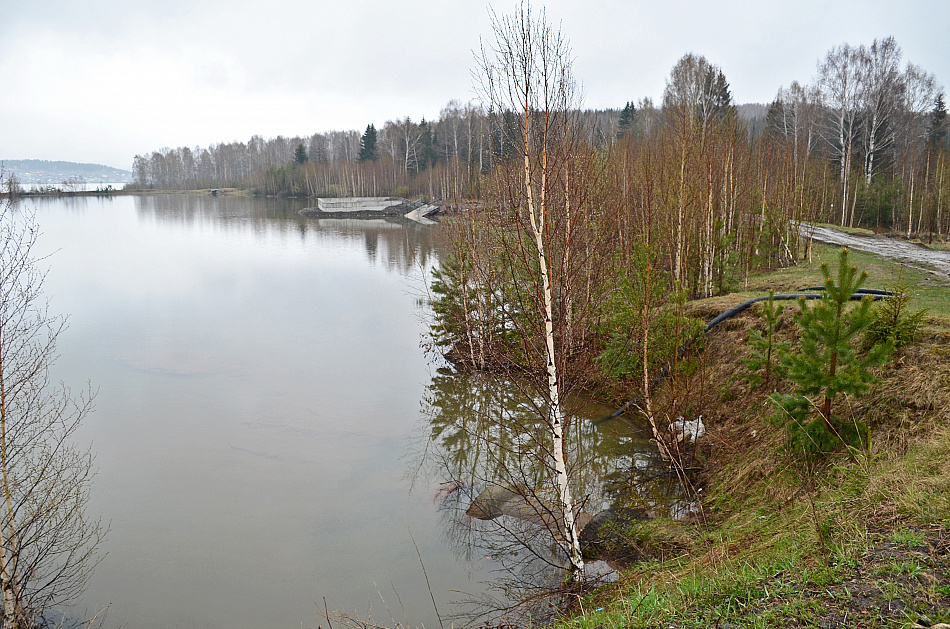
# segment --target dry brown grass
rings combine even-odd
[[[950,423],[950,355],[950,344],[930,342],[909,347],[897,354],[892,364],[881,373],[882,381],[866,397],[853,404],[852,412],[863,419],[874,430],[875,438],[885,446],[883,451],[903,453],[911,442],[931,432],[936,425]]]
[[[929,522],[940,514],[950,499],[928,500],[927,496],[950,495],[950,391],[950,331],[933,320],[921,343],[904,349],[879,373],[880,383],[861,399],[841,398],[839,410],[871,427],[871,442],[861,451],[844,452],[824,463],[816,491],[822,512],[850,536],[860,536],[869,528],[895,526],[904,521]],[[762,329],[763,324],[753,308],[707,338],[702,378],[707,392],[702,410],[709,434],[699,456],[704,466],[701,482],[707,489],[707,514],[714,524],[744,529],[751,524],[747,513],[761,507],[777,512],[790,508],[807,518],[806,502],[811,499],[802,483],[801,460],[786,450],[784,431],[768,421],[774,410],[767,397],[776,388],[787,388],[787,383],[773,383],[771,388],[753,387],[739,377],[743,369],[741,359],[751,352],[746,343],[749,328]],[[793,307],[785,310],[778,332],[779,337],[794,339]],[[720,305],[707,300],[696,312],[711,304]],[[755,543],[758,548],[771,542]],[[717,395],[708,395],[710,387]]]

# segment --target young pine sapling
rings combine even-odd
[[[811,454],[830,451],[842,443],[853,446],[865,441],[866,428],[857,420],[847,421],[835,414],[835,401],[840,396],[857,396],[863,394],[876,379],[871,370],[885,363],[891,351],[891,344],[876,345],[865,352],[859,352],[862,334],[872,322],[871,297],[865,297],[854,308],[850,304],[851,298],[868,276],[848,263],[847,249],[842,249],[835,277],[824,263],[821,268],[825,278],[825,291],[822,299],[811,307],[804,298],[800,299],[800,312],[795,316],[801,335],[798,349],[788,354],[783,362],[788,378],[796,385],[796,391],[788,395],[775,395],[772,399],[779,409],[778,421],[785,424],[793,443]]]

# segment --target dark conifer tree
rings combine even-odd
[[[295,150],[294,157],[294,162],[300,166],[308,161],[308,157],[306,149],[302,143],[299,143]]]
[[[636,118],[636,108],[633,102],[627,102],[625,106],[621,111],[619,121],[619,128],[618,137],[622,137],[633,130],[635,128]]]
[[[767,133],[778,137],[787,138],[788,134],[785,112],[785,105],[780,98],[776,98],[770,105],[766,117],[765,129]]]
[[[436,150],[437,139],[431,125],[423,118],[419,125],[421,133],[421,155],[419,161],[419,171],[424,170],[435,165],[437,159]]]
[[[948,127],[950,127],[950,121],[948,121],[948,115],[943,92],[940,92],[935,100],[934,106],[930,115],[930,124],[928,130],[928,140],[930,144],[936,147],[941,147],[946,146],[948,135]]]
[[[373,124],[369,124],[361,137],[360,144],[360,149],[358,157],[359,162],[366,162],[375,161],[377,156],[376,153],[377,131]]]
[[[709,91],[709,95],[712,105],[712,110],[722,118],[735,113],[736,109],[732,100],[731,90],[723,72],[720,69],[716,74],[711,77],[711,85]]]

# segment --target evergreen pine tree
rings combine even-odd
[[[842,249],[836,279],[824,263],[821,268],[825,281],[825,291],[822,299],[813,307],[804,299],[800,300],[800,311],[796,317],[800,330],[799,351],[788,354],[783,363],[788,377],[796,386],[795,394],[774,396],[773,401],[779,408],[778,420],[786,425],[793,445],[810,453],[827,452],[841,444],[854,445],[862,441],[866,428],[857,421],[848,421],[835,415],[834,401],[840,395],[861,395],[877,380],[870,371],[884,363],[891,351],[890,344],[873,346],[867,353],[859,354],[860,336],[872,322],[871,297],[865,298],[855,307],[850,307],[851,296],[866,280],[866,273],[857,274],[857,268],[848,264],[847,249]]]
[[[900,349],[916,341],[928,310],[924,309],[909,312],[909,304],[912,299],[910,292],[910,287],[901,274],[894,286],[890,287],[892,295],[887,299],[883,301],[873,314],[871,322],[865,336],[865,347],[869,348],[874,345],[888,343],[892,344],[895,349]]]
[[[770,291],[769,298],[765,305],[762,315],[766,325],[766,335],[754,329],[750,331],[749,342],[754,351],[753,356],[743,361],[748,371],[742,376],[754,386],[763,385],[768,387],[771,383],[773,375],[784,375],[781,359],[788,351],[791,345],[786,341],[780,341],[775,338],[775,334],[784,306],[774,301],[774,291]]]
[[[636,120],[636,108],[633,102],[627,102],[625,106],[621,111],[619,121],[619,127],[618,138],[622,137],[633,130]]]
[[[732,100],[731,90],[723,72],[720,70],[713,76],[711,76],[711,85],[708,91],[708,95],[710,99],[713,111],[721,117],[726,117],[731,114],[735,114],[735,107]]]
[[[774,136],[788,139],[788,134],[785,119],[785,104],[780,98],[776,98],[770,105],[766,117],[765,127],[766,132]]]
[[[943,92],[940,92],[935,100],[934,107],[930,113],[931,118],[928,130],[928,140],[934,147],[941,147],[945,145],[947,140],[949,123],[948,125],[948,115]]]
[[[369,124],[361,137],[360,144],[360,149],[358,157],[359,162],[368,162],[376,160],[376,152],[377,132],[373,124]]]
[[[303,144],[299,143],[295,150],[294,157],[294,162],[299,165],[305,164],[308,160],[307,152]]]
[[[421,136],[420,140],[422,147],[419,163],[419,171],[424,170],[434,165],[436,161],[436,153],[435,149],[436,143],[436,137],[431,125],[423,118],[419,125],[421,132]]]

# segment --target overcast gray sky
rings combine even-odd
[[[169,146],[204,146],[221,141],[246,140],[251,136],[304,135],[335,129],[356,129],[402,117],[433,119],[450,99],[472,100],[473,53],[481,37],[491,38],[489,3],[458,0],[265,0],[99,0],[89,3],[72,0],[25,1],[1,0],[0,11],[0,159],[40,159],[94,162],[129,169],[134,155]],[[770,102],[781,85],[812,80],[818,59],[843,42],[860,45],[893,34],[904,51],[904,58],[935,74],[942,86],[950,79],[950,3],[946,0],[801,0],[777,2],[766,0],[554,0],[533,3],[569,38],[576,58],[575,72],[584,89],[587,108],[622,107],[625,102],[648,96],[658,101],[671,66],[686,52],[700,53],[723,69],[737,102]],[[512,11],[514,1],[491,3],[499,14]]]

